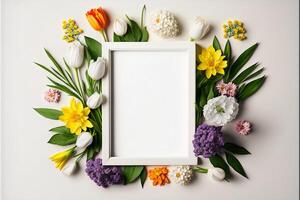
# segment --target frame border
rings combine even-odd
[[[196,44],[193,42],[174,42],[160,43],[138,42],[124,43],[126,42],[108,42],[103,44],[102,51],[102,55],[106,62],[106,76],[102,80],[102,92],[106,99],[106,103],[102,105],[102,155],[103,165],[197,165],[197,158],[193,155],[192,140],[195,129],[195,90],[195,80],[196,72],[195,64]],[[112,133],[111,124],[112,117],[111,110],[112,101],[111,96],[111,87],[112,83],[111,74],[113,65],[111,61],[113,51],[133,51],[131,50],[140,51],[187,51],[188,56],[189,74],[190,74],[189,85],[190,100],[189,113],[190,122],[189,127],[189,153],[187,157],[145,158],[138,157],[138,158],[111,157],[111,137]]]

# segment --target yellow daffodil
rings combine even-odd
[[[62,109],[63,115],[60,116],[59,119],[60,120],[64,122],[66,127],[69,128],[71,133],[76,133],[74,134],[78,135],[83,131],[81,130],[85,131],[88,129],[86,128],[91,128],[93,127],[92,123],[87,119],[89,118],[88,116],[90,112],[90,109],[87,107],[84,108],[82,103],[80,102],[76,102],[76,101],[73,97],[70,102],[70,106],[68,107],[63,107]]]
[[[60,171],[64,167],[68,160],[70,158],[74,151],[75,147],[72,147],[72,148],[55,154],[50,157],[50,159],[55,163],[56,169],[57,167]]]
[[[208,79],[213,75],[214,77],[217,73],[221,74],[224,74],[224,68],[228,67],[227,66],[227,61],[223,60],[226,57],[221,55],[221,50],[218,50],[216,51],[213,46],[211,46],[207,48],[209,49],[203,49],[202,53],[199,55],[199,59],[201,63],[197,68],[198,70],[202,70],[205,71],[206,76]]]

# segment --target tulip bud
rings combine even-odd
[[[87,147],[91,144],[93,140],[93,136],[88,132],[82,132],[77,138],[76,142],[76,146],[79,148],[85,149]]]
[[[121,19],[116,19],[113,25],[113,29],[115,34],[120,36],[124,36],[122,35],[126,34],[127,30],[127,24],[125,20],[120,18]]]
[[[221,181],[225,179],[225,171],[223,169],[219,168],[211,168],[209,169],[208,170],[208,176],[212,178],[212,179],[217,181]]]
[[[84,59],[84,47],[78,42],[74,42],[70,44],[69,50],[68,65],[74,68],[78,68],[81,67],[82,64]]]
[[[103,96],[97,92],[93,93],[89,98],[88,96],[87,102],[87,106],[91,109],[95,109],[97,108],[102,104],[103,100]]]
[[[65,166],[62,171],[64,174],[69,176],[73,174],[77,167],[77,162],[72,162],[74,163],[71,163]]]
[[[104,76],[105,72],[105,60],[103,58],[99,57],[98,57],[96,61],[91,60],[91,61],[88,71],[89,76],[94,80],[98,80]]]
[[[192,41],[199,39],[202,39],[208,32],[210,28],[209,24],[204,19],[200,17],[197,17],[194,22],[191,30],[190,31],[190,36]]]

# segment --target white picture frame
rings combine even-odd
[[[104,165],[197,165],[197,159],[193,153],[192,142],[195,126],[195,42],[145,43],[141,42],[131,43],[107,43],[103,44],[102,55],[106,62],[106,74],[102,81],[102,93],[106,97],[106,101],[102,106],[102,157]]]

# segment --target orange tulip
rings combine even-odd
[[[86,13],[86,16],[88,21],[93,28],[97,31],[102,31],[106,29],[109,24],[109,20],[107,15],[105,11],[100,7],[97,9],[92,9]]]

